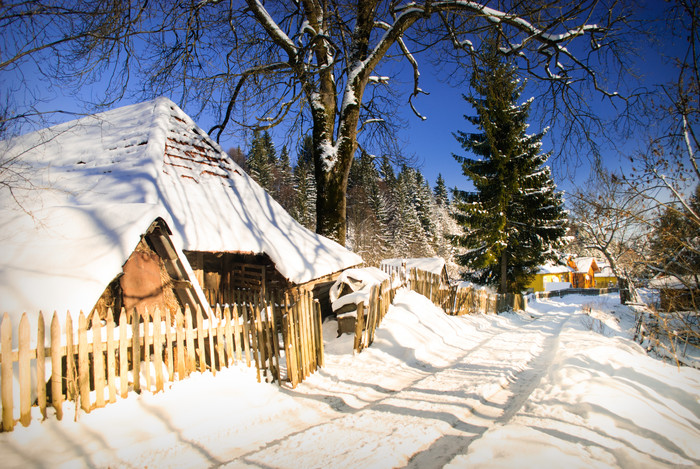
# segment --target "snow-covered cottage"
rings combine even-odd
[[[22,312],[87,312],[108,307],[194,306],[223,301],[232,289],[247,287],[305,285],[322,279],[330,281],[335,273],[362,262],[361,258],[340,245],[301,226],[176,105],[165,97],[119,108],[0,142],[0,153],[17,177],[0,185],[0,219],[2,246],[0,253],[0,313],[8,312],[16,325]]]

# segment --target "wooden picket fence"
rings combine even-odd
[[[297,291],[290,295],[289,293],[285,294],[285,299],[281,314],[282,322],[282,330],[288,379],[294,388],[313,372],[324,365],[324,357],[321,308],[319,302],[313,298],[313,294],[308,291]]]
[[[258,380],[282,382],[282,369],[286,367],[287,379],[295,386],[323,364],[323,344],[320,307],[309,292],[298,292],[264,298],[260,293],[237,293],[233,304],[215,308],[212,317],[205,320],[200,309],[162,313],[158,310],[141,315],[123,310],[115,323],[111,310],[104,321],[94,317],[90,325],[82,311],[78,317],[78,327],[74,329],[72,316],[68,312],[62,329],[58,315],[54,312],[47,335],[43,314],[39,313],[34,346],[30,340],[30,326],[28,316],[23,314],[17,329],[18,348],[13,350],[13,327],[6,313],[0,325],[0,400],[2,404],[2,431],[11,431],[15,425],[15,414],[18,409],[19,423],[27,427],[31,421],[31,407],[37,406],[45,420],[48,407],[54,407],[56,419],[63,419],[63,404],[66,400],[75,402],[75,408],[88,412],[114,402],[119,394],[124,399],[130,390],[158,392],[167,389],[166,382],[184,379],[193,372],[210,370],[214,374],[223,368],[244,361],[249,367],[254,362]],[[14,385],[19,387],[19,402],[14,402]],[[46,362],[52,364],[47,374]]]
[[[480,313],[495,314],[511,309],[524,309],[526,305],[526,296],[510,294],[503,295],[489,292],[487,290],[457,285],[449,285],[445,283],[440,275],[416,269],[410,269],[407,276],[407,285],[413,290],[429,298],[432,302],[440,307],[449,315],[459,315]]]

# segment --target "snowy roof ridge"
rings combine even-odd
[[[91,309],[108,282],[116,276],[143,233],[156,218],[162,218],[173,233],[172,238],[177,250],[266,253],[286,279],[299,284],[362,263],[361,258],[338,244],[301,226],[170,99],[161,98],[107,111],[41,130],[0,143],[0,149],[8,158],[19,157],[25,170],[28,186],[9,192],[6,187],[0,187],[0,221],[3,225],[3,248],[0,252],[0,312],[20,310],[32,312],[69,309],[73,312]],[[32,290],[47,292],[43,295],[30,294]]]

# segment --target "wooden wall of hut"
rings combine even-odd
[[[276,270],[274,264],[268,256],[263,254],[256,255],[252,254],[217,252],[185,251],[186,256],[201,286],[210,305],[227,304],[233,301],[233,292],[250,290],[257,291],[263,289],[267,291],[286,290],[288,281]]]

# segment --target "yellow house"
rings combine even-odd
[[[600,272],[594,274],[596,288],[610,288],[618,286],[618,280],[609,265],[603,264],[602,262],[598,264],[600,268]]]
[[[527,287],[529,291],[538,292],[565,289],[571,286],[570,282],[571,268],[567,266],[556,264],[550,262],[540,267],[534,278]]]

